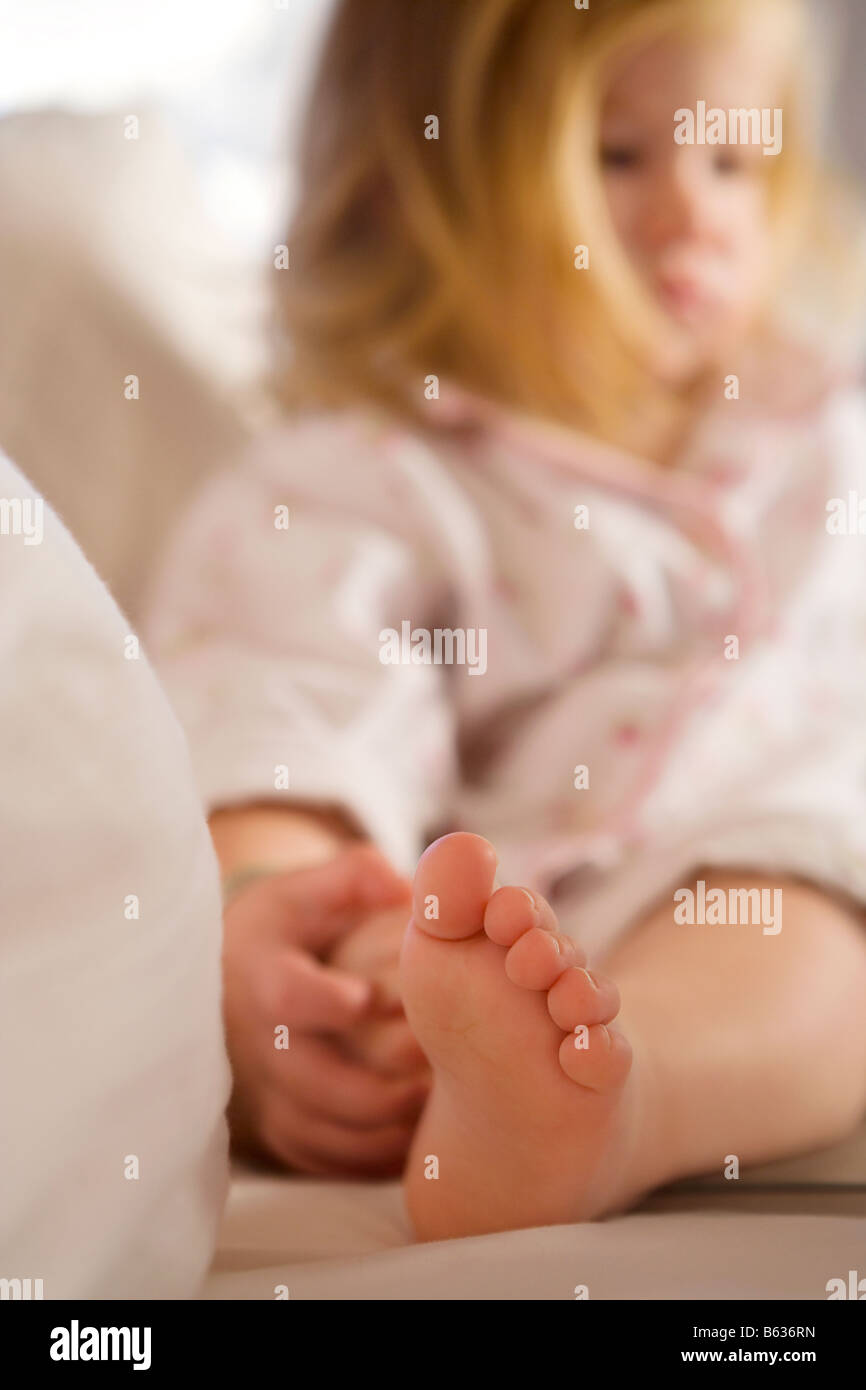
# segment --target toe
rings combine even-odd
[[[441,838],[430,845],[421,857],[415,875],[413,890],[413,920],[419,928],[433,936],[446,939],[458,939],[468,937],[481,930],[486,906],[491,896],[497,863],[495,851],[488,841],[474,834],[459,832]]]
[[[559,1058],[562,1069],[570,1079],[590,1090],[601,1093],[614,1090],[622,1086],[631,1067],[632,1049],[625,1035],[617,1029],[599,1025],[588,1027],[582,1023],[563,1039],[560,1049]]]
[[[568,937],[545,930],[539,927],[532,927],[522,935],[508,951],[505,961],[506,974],[513,983],[525,989],[548,990],[562,973],[575,964],[577,949]]]
[[[484,931],[495,943],[505,947],[511,947],[523,933],[536,925],[548,931],[557,931],[558,924],[553,910],[542,896],[522,887],[507,886],[497,890],[490,899],[487,905],[484,918]]]
[[[578,966],[563,971],[554,982],[548,994],[548,1007],[551,1018],[562,1029],[569,1032],[578,1024],[595,1025],[610,1022],[618,1012],[620,1004],[619,992],[614,981]]]

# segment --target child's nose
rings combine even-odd
[[[656,250],[673,241],[680,242],[704,237],[710,231],[707,202],[697,170],[684,160],[673,160],[663,176],[658,176],[647,218],[646,229],[649,240]]]

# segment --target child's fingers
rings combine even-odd
[[[379,970],[373,981],[373,1006],[379,1013],[386,1015],[403,1014],[403,1006],[398,962]]]
[[[357,914],[375,907],[392,905],[409,900],[410,887],[374,846],[363,845],[347,849],[326,864],[274,877],[273,885],[292,914],[294,939],[313,949],[325,949],[357,920]]]
[[[416,1119],[426,1099],[429,1087],[423,1081],[383,1076],[340,1055],[335,1048],[324,1040],[302,1035],[296,1042],[292,1068],[286,1070],[286,1088],[293,1101],[323,1118],[361,1129],[376,1129],[384,1125]]]
[[[399,956],[403,938],[409,922],[410,904],[406,901],[397,907],[390,907],[370,913],[355,927],[343,935],[328,954],[329,961],[338,968],[366,978],[375,978],[377,989],[375,1004],[381,1007],[399,1006]]]
[[[346,1044],[351,1050],[351,1055],[359,1062],[385,1074],[400,1076],[429,1074],[429,1065],[425,1055],[402,1014],[394,1017],[375,1017],[360,1023],[346,1039]]]
[[[261,1143],[268,1152],[288,1165],[321,1176],[397,1176],[402,1171],[413,1130],[412,1123],[399,1122],[371,1130],[360,1130],[307,1111],[300,1106],[287,1107],[278,1100],[269,1104],[262,1124]]]
[[[340,1031],[351,1028],[364,1014],[371,1000],[372,988],[370,983],[355,976],[323,965],[311,955],[301,951],[290,951],[275,958],[268,986],[267,1011],[275,1018],[275,1024],[283,1023],[290,1029]]]

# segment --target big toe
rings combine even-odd
[[[422,855],[416,870],[413,889],[413,920],[418,927],[434,937],[454,940],[468,937],[481,930],[486,906],[492,893],[497,863],[495,851],[488,841],[477,835],[466,832],[457,832],[445,836],[432,843]]]

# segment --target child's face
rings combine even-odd
[[[680,144],[674,141],[675,111],[683,107],[697,113],[698,100],[709,108],[773,108],[779,105],[766,51],[754,37],[720,43],[662,40],[623,59],[611,75],[601,116],[601,162],[609,209],[625,251],[651,292],[684,332],[699,365],[744,333],[759,306],[771,258],[767,203],[767,168],[777,156],[763,154],[760,144]]]

